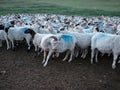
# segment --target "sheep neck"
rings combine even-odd
[[[35,31],[31,31],[30,33],[32,37],[32,39],[34,39],[36,32]]]

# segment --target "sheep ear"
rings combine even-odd
[[[5,32],[8,33],[9,27],[7,28],[5,28]]]

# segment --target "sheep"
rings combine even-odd
[[[40,48],[41,48],[40,44],[43,37],[47,35],[48,34],[43,34],[37,33],[33,30],[31,29],[29,29],[25,31],[25,34],[30,34],[32,38],[33,44],[35,48],[35,56],[37,56],[39,49]]]
[[[25,38],[28,45],[28,50],[30,50],[30,42],[31,38],[30,34],[25,34],[24,31],[30,29],[26,27],[13,27],[15,28],[12,27],[10,28],[5,32],[8,34],[8,38],[11,42],[12,44],[12,48],[14,51],[14,40],[23,40]]]
[[[51,35],[43,37],[43,39],[41,41],[41,46],[44,51],[44,57],[42,63],[44,63],[43,67],[44,66],[45,68],[51,55],[55,52],[60,53],[64,52],[68,50],[68,51],[64,59],[62,60],[65,61],[67,59],[69,54],[72,54],[70,56],[69,63],[71,61],[74,54],[74,49],[76,44],[76,40],[74,36],[67,34],[59,34],[55,35]],[[47,59],[46,57],[46,51],[48,51]]]
[[[6,31],[10,28],[12,24],[8,26],[7,27],[3,25],[0,25],[0,47],[2,47],[2,40],[5,40],[7,44],[7,50],[10,49],[9,42]]]
[[[14,27],[15,21],[13,20],[14,21],[10,21],[4,24],[6,25],[3,26],[8,27]]]
[[[94,55],[96,55],[95,60],[96,58],[96,62],[98,62],[97,58],[98,54],[98,50],[99,51],[104,54],[104,53],[108,53],[108,54],[112,53],[113,55],[113,59],[112,68],[115,69],[116,67],[116,62],[118,55],[119,57],[120,51],[120,42],[119,44],[120,39],[120,35],[116,35],[101,33],[97,33],[92,37],[91,42],[91,65],[93,63]]]
[[[7,44],[7,50],[10,48],[8,39],[7,34],[5,31],[6,30],[0,30],[0,47],[2,47],[2,40],[5,40]]]
[[[84,58],[85,58],[87,54],[87,50],[90,45],[91,47],[91,39],[94,34],[95,33],[81,33],[75,32],[65,31],[61,31],[61,33],[64,33],[72,35],[76,38],[77,42],[78,49],[77,50],[80,48],[80,49],[84,51],[81,52],[83,52],[81,57]],[[78,51],[76,56],[77,58],[78,55]]]

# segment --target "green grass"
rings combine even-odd
[[[73,15],[78,15],[91,16],[92,15],[96,16],[100,15],[115,16],[120,16],[120,0],[0,0],[0,15],[3,15],[15,13],[17,14],[22,13],[41,13],[56,14]]]

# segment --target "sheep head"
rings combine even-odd
[[[50,42],[52,49],[52,50],[56,50],[58,45],[59,45],[59,39],[55,36],[50,36],[49,39],[50,37]]]
[[[2,25],[0,25],[0,30],[4,30],[4,26]]]
[[[27,29],[27,31],[26,29],[24,33],[26,34],[30,34],[32,36],[32,40],[33,39],[36,33],[35,31],[31,29]]]
[[[10,27],[7,27],[4,29],[7,34],[8,32]]]
[[[11,27],[14,27],[15,23],[14,19],[13,21],[10,21],[11,25]]]

